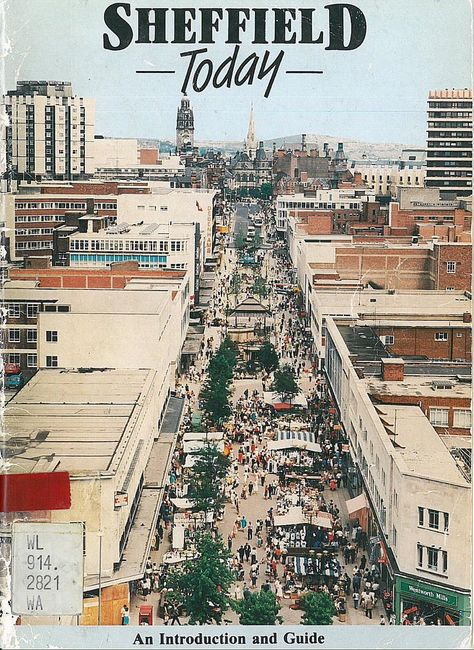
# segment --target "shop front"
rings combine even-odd
[[[426,625],[470,625],[470,594],[457,591],[433,584],[402,576],[396,576],[395,583],[395,605],[396,623],[415,624],[422,618]]]

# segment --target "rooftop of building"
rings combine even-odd
[[[109,268],[83,268],[59,266],[52,266],[45,268],[10,268],[9,275],[12,280],[24,280],[32,278],[38,279],[48,277],[52,278],[62,276],[86,277],[95,276],[108,276],[121,275],[141,277],[165,280],[177,280],[181,279],[186,275],[186,271],[182,270],[174,270],[150,268],[150,269],[139,268],[138,262],[131,261],[127,262],[112,263]]]
[[[109,226],[96,232],[76,232],[71,235],[69,239],[96,239],[102,237],[111,238],[118,237],[154,239],[158,237],[178,237],[190,238],[194,237],[195,228],[195,224],[191,222],[187,223],[181,222],[170,222],[169,216],[166,223],[153,223],[129,224],[125,222],[120,222],[112,226]]]
[[[374,375],[363,379],[368,394],[374,397],[378,395],[399,396],[435,397],[444,398],[461,398],[470,399],[472,392],[472,385],[471,381],[461,380],[455,375],[451,376],[446,376],[432,374],[428,375],[405,375],[403,380],[399,381],[384,381],[381,376]],[[436,373],[436,366],[433,366],[433,373]]]
[[[462,318],[463,314],[471,311],[472,305],[471,297],[462,291],[418,290],[384,290],[365,289],[357,291],[340,293],[328,291],[321,293],[314,293],[312,301],[316,308],[323,314],[348,316],[361,318],[365,316],[374,319],[376,325],[380,325],[386,315],[399,316],[398,320],[405,322],[414,321],[418,325],[428,324],[423,321],[447,321],[451,319]],[[318,274],[329,269],[318,269]]]
[[[3,413],[4,423],[3,453],[10,473],[22,473],[56,471],[67,471],[73,476],[93,476],[100,472],[107,473],[115,472],[132,436],[137,418],[144,404],[156,373],[152,370],[79,369],[69,370],[39,370],[6,406]]]
[[[352,359],[352,363],[360,378],[371,377],[380,377],[380,364],[381,359],[390,358],[391,354],[371,327],[367,325],[354,325],[335,323]],[[471,376],[471,367],[470,363],[432,360],[421,357],[411,357],[404,354],[404,375],[427,377],[440,377],[444,379],[461,377],[467,382]],[[334,317],[328,317],[331,322]]]
[[[143,287],[133,284],[122,290],[127,290],[126,301],[120,289],[102,289],[98,288],[93,290],[81,288],[55,288],[41,287],[36,280],[7,280],[3,286],[3,300],[26,301],[30,302],[41,301],[70,305],[70,313],[77,314],[99,313],[106,314],[112,314],[153,315],[160,314],[168,304],[168,293],[170,289],[158,281],[154,286],[151,277],[147,282],[147,287],[154,290],[144,293]],[[67,312],[61,313],[67,316]]]
[[[394,458],[401,472],[418,477],[464,487],[469,488],[469,483],[458,467],[456,461],[422,411],[418,406],[384,405],[376,405],[376,410],[383,425],[388,434],[394,448]]]

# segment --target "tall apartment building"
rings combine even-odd
[[[74,96],[71,82],[45,81],[19,81],[15,90],[8,91],[4,98],[5,109],[10,122],[6,128],[7,163],[13,179],[38,179],[43,178],[78,179],[93,173],[93,161],[89,147],[93,144],[95,120],[95,100]]]
[[[473,146],[472,139],[473,135],[472,126],[472,89],[454,89],[450,90],[434,90],[429,92],[428,101],[427,144],[427,164],[426,187],[437,187],[444,192],[454,196],[466,196],[472,194],[472,156]]]

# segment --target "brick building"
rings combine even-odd
[[[11,261],[29,257],[30,255],[51,257],[53,248],[53,231],[65,223],[68,215],[80,216],[89,213],[115,220],[117,213],[117,196],[121,194],[144,194],[150,191],[145,182],[133,183],[84,181],[75,183],[59,184],[38,184],[19,187],[21,193],[14,196],[7,214],[7,226],[14,230],[9,252]]]

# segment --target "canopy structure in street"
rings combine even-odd
[[[183,449],[185,454],[192,454],[197,452],[207,445],[205,437],[204,439],[183,441]],[[216,445],[218,451],[223,452],[224,450],[224,441],[222,437],[220,440],[213,440],[209,442]]]
[[[285,401],[282,396],[275,392],[265,392],[263,394],[265,403],[270,405],[274,407],[278,411],[288,410],[296,406],[298,407],[307,408],[308,405],[306,397],[301,393],[295,396],[289,401]]]
[[[213,442],[222,440],[224,436],[223,432],[188,432],[183,435],[183,441],[206,441]]]
[[[290,507],[287,513],[283,515],[274,516],[274,527],[291,526],[310,524],[309,519],[305,516],[301,507],[296,505],[295,507]]]
[[[369,504],[365,493],[361,493],[361,494],[351,499],[346,501],[346,504],[348,511],[349,518],[355,520],[355,519],[359,520],[359,523],[363,530],[367,531],[368,522],[368,518]]]
[[[287,430],[283,431],[278,431],[275,439],[268,442],[268,450],[275,450],[296,449],[309,451],[315,453],[320,453],[321,449],[320,444],[316,443],[314,434],[307,431],[298,431]]]

